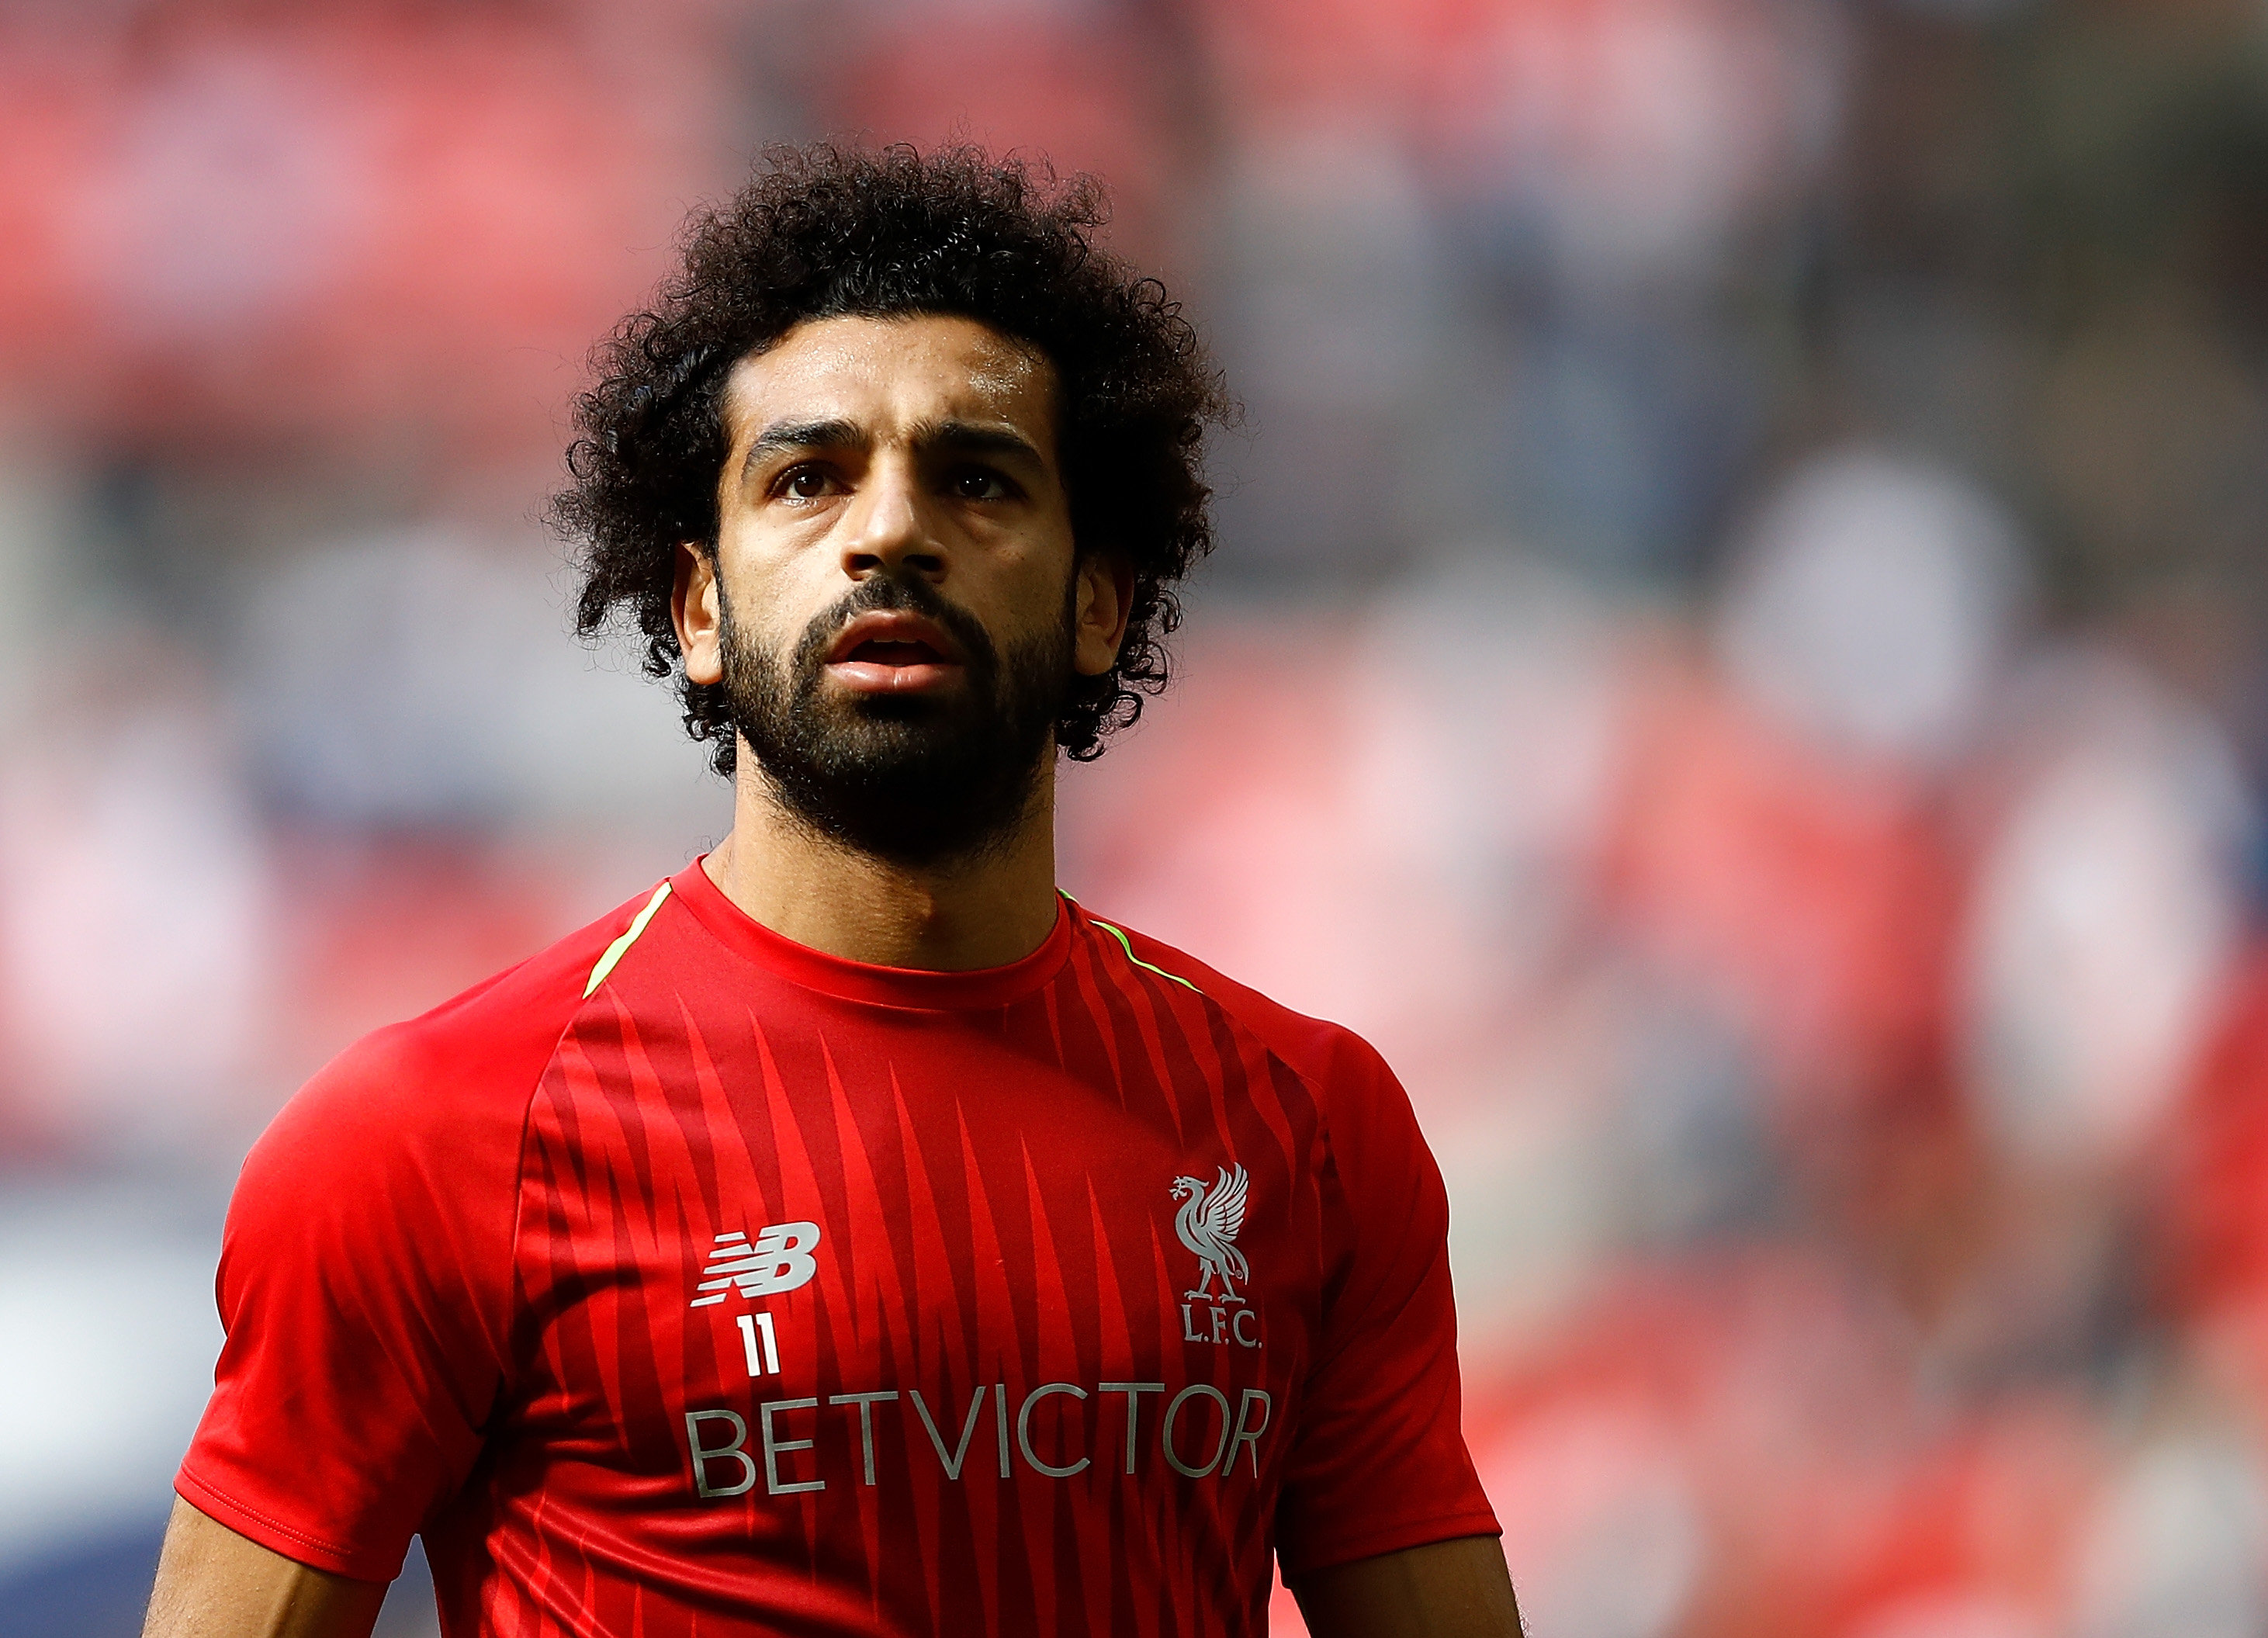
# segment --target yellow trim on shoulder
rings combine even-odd
[[[1199,987],[1187,978],[1146,962],[1136,956],[1125,933],[1118,927],[1093,916],[1089,911],[1088,918],[1094,924],[1112,934],[1124,950],[1130,961],[1137,967],[1160,976],[1201,994]]]
[[[641,935],[671,892],[671,882],[664,881],[624,932],[606,950],[593,969],[583,994],[584,999],[589,999]]]

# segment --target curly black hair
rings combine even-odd
[[[1138,277],[1094,242],[1106,213],[1101,186],[963,145],[924,153],[904,144],[875,151],[825,144],[767,150],[755,178],[725,206],[695,215],[683,235],[684,268],[593,351],[596,384],[576,400],[568,485],[553,499],[553,523],[580,548],[577,631],[585,638],[634,621],[650,676],[677,675],[688,733],[712,742],[717,771],[733,772],[735,739],[722,687],[686,679],[671,615],[675,547],[687,541],[715,549],[718,477],[728,450],[721,401],[731,368],[806,321],[848,315],[947,314],[971,318],[1042,353],[1057,371],[1061,457],[1078,551],[1110,553],[1131,569],[1134,587],[1124,642],[1110,672],[1078,680],[1056,732],[1059,748],[1082,762],[1101,755],[1106,734],[1131,723],[1169,676],[1165,639],[1182,617],[1174,587],[1213,545],[1202,461],[1204,431],[1233,412],[1196,331],[1157,280]]]

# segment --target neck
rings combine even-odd
[[[1037,949],[1053,929],[1058,911],[1055,886],[1052,757],[1043,764],[1030,801],[1012,832],[976,856],[932,866],[909,867],[859,852],[819,832],[784,809],[744,742],[737,769],[733,827],[704,861],[709,876],[739,908],[772,932],[829,955],[868,963],[936,970],[970,970],[1009,963]]]

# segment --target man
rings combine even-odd
[[[1086,758],[1163,679],[1174,582],[1209,545],[1198,439],[1220,402],[1192,332],[1162,293],[1092,248],[1096,203],[974,154],[818,151],[786,155],[690,235],[686,271],[603,350],[558,515],[585,543],[585,631],[627,611],[736,786],[733,829],[715,851],[597,924],[439,1008],[356,1044],[297,1096],[249,1157],[230,1214],[219,1285],[227,1335],[212,1403],[184,1464],[149,1623],[151,1634],[364,1634],[414,1532],[425,1537],[446,1633],[566,1634],[1259,1633],[1276,1553],[1318,1634],[1516,1634],[1513,1592],[1461,1437],[1442,1185],[1398,1085],[1368,1047],[1064,900],[1053,887],[1052,786],[1058,751]]]

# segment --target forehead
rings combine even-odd
[[[740,359],[728,378],[724,404],[726,429],[736,448],[779,421],[850,421],[883,437],[941,420],[1007,421],[1053,456],[1056,372],[1044,355],[970,318],[919,314],[889,317],[843,316],[807,321],[792,328],[770,349]]]

